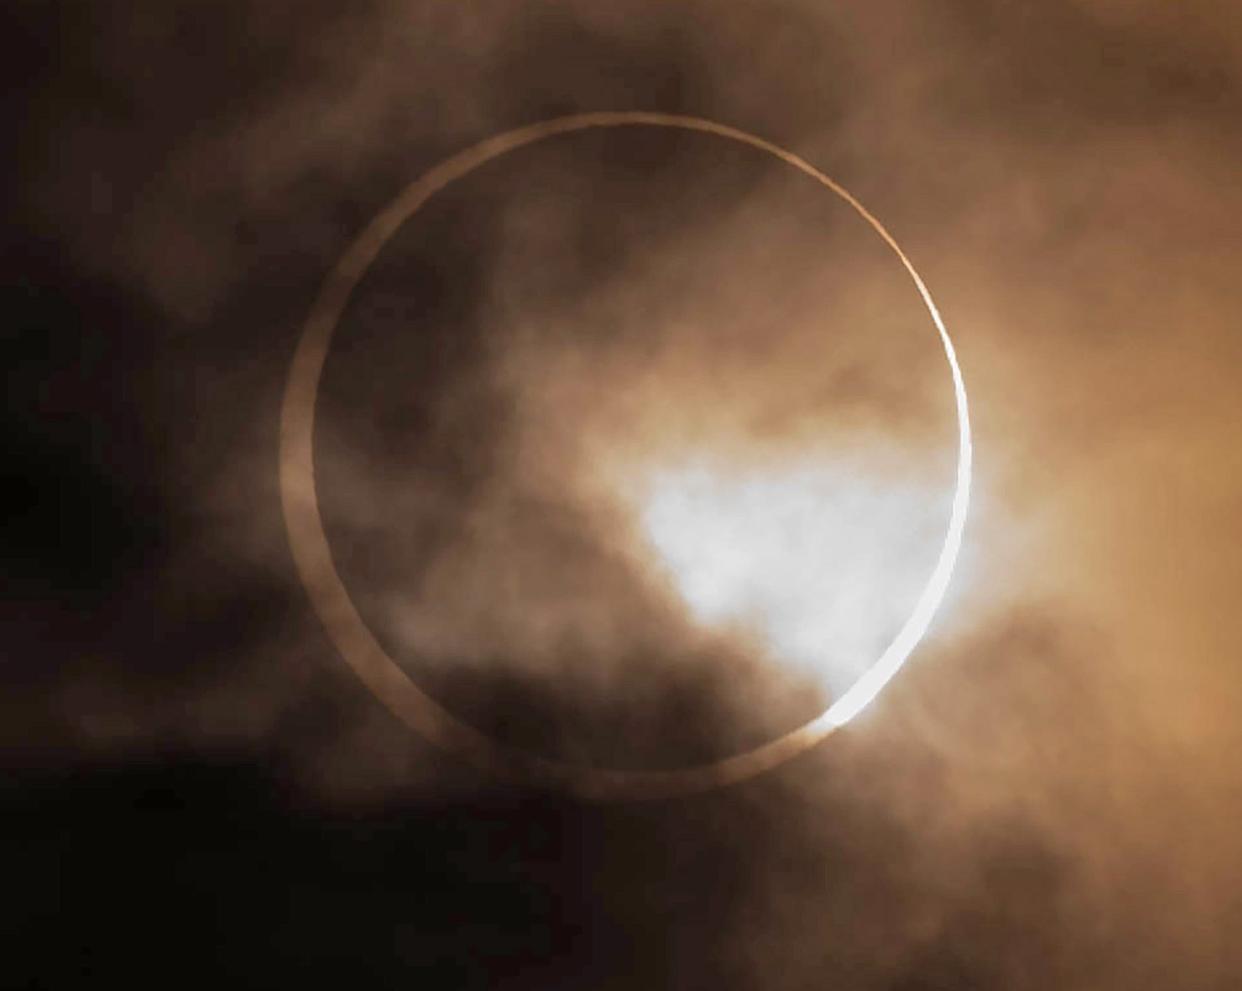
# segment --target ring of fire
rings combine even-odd
[[[462,755],[486,769],[593,799],[645,798],[705,790],[740,781],[770,769],[809,749],[859,713],[889,682],[921,641],[946,593],[961,546],[971,487],[972,443],[966,390],[953,343],[925,282],[889,232],[851,193],[800,157],[760,137],[706,119],[653,112],[595,112],[558,117],[504,132],[451,156],[420,176],[373,218],[337,261],[309,311],[294,355],[282,405],[279,453],[279,480],[284,518],[296,568],[315,610],[339,652],[361,680],[405,724],[441,748]],[[354,289],[388,240],[435,193],[493,158],[549,137],[594,127],[655,126],[711,134],[759,149],[796,168],[847,202],[887,244],[913,281],[938,333],[952,376],[958,427],[956,482],[947,529],[937,560],[912,612],[884,651],[826,711],[798,728],[753,749],[709,763],[660,771],[610,770],[549,760],[506,747],[459,719],[419,688],[384,650],[357,611],[336,569],[321,517],[315,485],[313,455],[314,414],[321,375],[334,331]]]

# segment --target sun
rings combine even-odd
[[[804,159],[764,138],[707,119],[647,111],[601,111],[553,118],[498,134],[447,158],[418,177],[372,219],[341,256],[320,291],[306,319],[291,365],[281,410],[279,474],[282,507],[294,562],[310,600],[338,650],[362,681],[408,725],[444,749],[458,752],[493,771],[564,788],[584,798],[648,797],[715,788],[759,774],[812,747],[865,708],[901,668],[926,633],[946,593],[961,546],[970,500],[973,449],[966,388],[952,339],[924,281],[892,235],[850,192]],[[319,508],[314,467],[314,429],[316,397],[334,331],[360,279],[394,233],[438,191],[487,162],[510,151],[557,135],[604,127],[658,127],[682,129],[744,144],[781,160],[848,204],[891,250],[921,297],[939,338],[951,376],[958,423],[957,468],[947,528],[935,562],[910,613],[880,654],[822,714],[784,735],[743,753],[673,771],[618,771],[558,762],[509,749],[455,716],[411,680],[378,641],[356,608],[335,564]],[[648,512],[647,519],[658,520],[667,509]],[[650,506],[670,505],[657,497]]]

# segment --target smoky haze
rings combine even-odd
[[[17,131],[8,203],[7,466],[4,742],[8,877],[0,985],[70,987],[116,976],[263,987],[313,981],[367,986],[975,989],[1231,988],[1242,975],[1239,744],[1238,508],[1242,497],[1238,160],[1242,135],[1242,17],[1228,2],[1017,2],[460,4],[13,4],[6,108]],[[958,347],[976,420],[976,498],[956,579],[928,640],[871,710],[824,745],[768,776],[709,796],[594,807],[497,782],[422,743],[359,684],[332,649],[297,579],[284,535],[275,475],[280,397],[300,325],[326,271],[369,218],[426,167],[492,133],[554,115],[599,109],[644,109],[704,116],[777,140],[842,182],[892,229],[935,293]],[[362,614],[406,672],[472,724],[535,753],[616,767],[673,767],[737,752],[812,717],[903,619],[944,533],[954,456],[953,394],[932,327],[894,258],[848,208],[786,166],[711,136],[628,128],[563,136],[502,157],[446,189],[397,232],[358,288],[335,336],[318,403],[318,492],[338,568]]]

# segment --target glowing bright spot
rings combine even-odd
[[[704,627],[748,636],[775,659],[815,674],[834,695],[843,692],[874,662],[909,613],[937,553],[948,508],[936,492],[868,477],[851,466],[811,457],[791,463],[739,466],[698,461],[651,475],[636,514],[660,566],[695,621]]]

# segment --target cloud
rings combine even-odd
[[[173,908],[202,903],[200,863],[270,906],[301,886],[284,943],[256,913],[253,943],[231,932],[225,959],[291,962],[304,947],[340,944],[396,973],[428,961],[423,931],[452,935],[428,897],[487,944],[448,941],[444,980],[512,987],[589,975],[592,986],[1214,987],[1236,974],[1236,794],[1238,457],[1236,173],[1242,34],[1225,3],[875,3],[831,11],[815,3],[428,5],[144,4],[126,14],[22,5],[22,35],[60,53],[55,64],[28,52],[9,268],[19,332],[8,338],[12,495],[30,496],[4,534],[8,637],[5,762],[27,768],[13,800],[48,829],[30,848],[73,859],[48,838],[69,810],[82,861],[109,886],[127,882]],[[498,129],[568,110],[637,106],[705,114],[785,142],[844,182],[884,219],[925,275],[956,338],[975,411],[979,488],[959,580],[927,646],[867,716],[823,748],[748,786],[690,800],[595,809],[510,791],[429,750],[351,679],[314,620],[287,556],[275,483],[277,409],[296,330],[327,266],[368,217],[426,165]],[[642,479],[674,476],[696,450],[726,477],[790,477],[807,458],[848,466],[847,480],[937,493],[948,475],[952,408],[934,339],[900,273],[839,206],[779,168],[702,138],[598,133],[528,149],[446,190],[384,251],[345,318],[323,382],[318,440],[320,492],[337,562],[358,605],[401,663],[478,725],[527,747],[619,764],[680,763],[744,746],[804,718],[817,696],[734,626],[704,630],[642,533]],[[149,871],[150,791],[189,798],[172,818],[189,876]],[[868,500],[843,499],[845,532],[895,538]],[[900,515],[936,537],[934,501]]]

